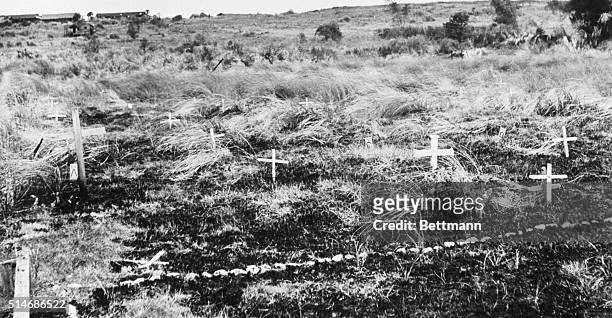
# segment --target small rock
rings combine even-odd
[[[534,228],[534,229],[539,230],[543,230],[547,227],[546,226],[545,224],[538,224],[540,225],[536,225]]]
[[[271,270],[272,269],[269,265],[265,264],[264,264],[259,267],[260,271],[259,273],[262,274]]]
[[[490,240],[491,238],[487,236],[486,236],[482,238],[481,237],[480,242],[485,242]]]
[[[564,222],[561,226],[563,228],[568,228],[572,227],[572,223],[568,222]]]
[[[368,254],[367,252],[363,252],[359,254],[358,257],[361,258],[367,258]]]
[[[275,263],[273,267],[274,267],[274,269],[282,271],[286,270],[286,265],[281,263]]]
[[[220,269],[216,271],[213,274],[213,276],[228,276],[228,272],[226,270]]]
[[[249,274],[254,275],[258,274],[260,271],[259,267],[254,265],[250,265],[248,266],[247,266],[246,270]]]
[[[415,247],[411,248],[408,250],[412,253],[419,253],[420,251],[420,249]]]
[[[310,267],[315,265],[316,262],[314,261],[308,261],[304,263],[305,265]]]
[[[455,242],[445,242],[443,243],[444,247],[445,247],[449,248],[455,246]]]
[[[425,254],[429,253],[433,251],[433,248],[427,247],[425,248],[422,249],[424,250],[420,251],[424,254]]]
[[[246,270],[237,268],[230,271],[231,274],[237,276],[242,275],[246,275],[249,273]]]
[[[187,281],[192,281],[196,279],[199,275],[196,273],[189,273],[185,275],[184,280]]]
[[[209,279],[213,277],[213,275],[208,272],[204,271],[206,272],[204,272],[201,274],[202,278]]]
[[[398,248],[396,251],[396,253],[402,254],[406,254],[407,250],[406,252],[406,248]]]
[[[332,261],[335,262],[341,262],[344,258],[345,257],[341,254],[339,254],[337,255],[333,257],[332,256]]]
[[[355,256],[350,254],[347,254],[343,257],[347,260],[351,260],[355,258]]]
[[[610,223],[612,223],[612,217],[611,217],[604,219],[603,222]]]
[[[442,250],[444,248],[440,246],[435,246],[432,248],[436,251]]]

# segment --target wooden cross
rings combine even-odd
[[[58,122],[59,120],[59,118],[64,118],[67,116],[59,111],[60,110],[55,109],[54,113],[48,115],[47,118],[55,118],[55,121]]]
[[[298,104],[303,105],[307,105],[314,104],[313,102],[309,102],[309,99],[307,98],[306,97],[304,102],[301,102]]]
[[[215,138],[218,137],[222,137],[226,135],[222,134],[215,135],[214,130],[215,129],[211,127],[210,130],[210,134],[212,146],[212,149],[216,149],[216,142]]]
[[[21,299],[30,298],[30,294],[31,284],[30,277],[31,273],[30,250],[24,247],[18,254],[16,260],[15,279],[15,283],[14,298]],[[12,317],[19,318],[29,318],[31,314],[27,311],[15,311]]]
[[[106,134],[105,127],[82,130],[80,123],[79,111],[76,107],[72,112],[72,118],[73,130],[72,134],[67,133],[49,137],[52,140],[67,140],[74,137],[75,143],[75,148],[77,159],[78,180],[82,196],[86,198],[87,194],[86,185],[87,187],[84,156],[84,152],[83,139],[86,137]]]
[[[565,156],[568,157],[569,157],[569,152],[568,141],[577,141],[577,137],[567,137],[566,127],[564,126],[563,125],[562,130],[563,138],[556,138],[552,140],[555,142],[563,142],[564,144],[564,148]]]
[[[272,163],[272,175],[273,183],[276,183],[276,165],[277,163],[282,164],[288,164],[289,162],[290,161],[281,160],[277,160],[276,157],[276,153],[275,149],[272,149],[272,157],[271,159],[261,158],[256,159],[261,162],[265,162]]]
[[[567,179],[567,175],[553,175],[552,172],[552,164],[548,163],[544,175],[529,175],[529,178],[535,180],[546,180],[546,194],[547,202],[551,202],[552,198],[552,190],[553,186],[552,181],[554,179]]]
[[[161,122],[164,123],[168,123],[170,129],[171,127],[172,129],[172,124],[175,122],[180,122],[180,119],[174,119],[172,118],[172,114],[170,111],[168,114],[168,119]]]
[[[436,170],[438,166],[438,156],[454,156],[454,149],[438,149],[438,145],[439,135],[431,135],[431,148],[428,150],[414,150],[414,158],[427,157],[431,157],[431,161],[432,170]]]

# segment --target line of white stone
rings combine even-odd
[[[195,280],[199,278],[204,279],[210,279],[214,277],[240,276],[249,275],[253,276],[263,274],[269,272],[277,272],[284,271],[288,268],[292,268],[311,267],[318,263],[339,263],[343,261],[348,261],[356,259],[361,259],[365,260],[369,256],[375,256],[399,254],[426,254],[439,251],[448,248],[481,242],[487,242],[493,238],[487,236],[480,238],[472,237],[455,242],[451,241],[445,242],[441,245],[419,248],[415,247],[409,248],[399,248],[394,251],[390,251],[384,254],[377,252],[363,252],[357,255],[347,254],[338,254],[332,257],[316,258],[315,260],[299,263],[290,262],[286,263],[276,263],[272,265],[250,265],[245,268],[236,268],[231,270],[219,269],[211,273],[205,271],[200,274],[196,273],[189,273],[183,275],[179,273],[171,273],[163,274],[163,271],[153,271],[150,278],[141,277],[134,280],[122,281],[117,286],[135,286],[147,281],[154,281],[160,279],[162,275],[174,278],[179,278],[182,276],[185,281]],[[498,235],[497,238],[506,238],[523,235],[536,230],[542,231],[548,228],[562,228],[567,229],[582,225],[586,226],[605,223],[612,223],[612,216],[601,221],[595,220],[576,223],[566,222],[560,225],[553,223],[536,225],[532,228],[525,229],[525,231],[509,232],[503,235]],[[469,251],[468,254],[473,257],[479,255],[481,252]]]

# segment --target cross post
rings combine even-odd
[[[567,179],[568,175],[553,175],[552,172],[552,164],[548,163],[544,175],[529,175],[529,178],[535,180],[546,180],[546,196],[547,202],[551,202],[552,200],[552,189],[553,187],[552,180],[557,179]]]
[[[273,183],[276,183],[276,165],[277,163],[282,164],[288,164],[289,162],[290,161],[282,160],[277,160],[276,157],[276,153],[275,149],[272,149],[272,157],[271,159],[263,158],[258,158],[257,160],[261,162],[273,163],[272,164],[272,175]]]
[[[161,122],[164,123],[168,123],[170,129],[171,127],[172,129],[172,124],[175,122],[180,122],[180,119],[174,119],[172,118],[172,114],[170,111],[168,114],[168,119]]]
[[[577,141],[577,137],[567,137],[566,127],[564,126],[563,125],[562,130],[563,138],[554,138],[553,141],[556,142],[563,142],[564,144],[564,149],[565,155],[568,159],[569,155],[569,152],[568,141]]]
[[[308,98],[307,99],[306,97],[304,102],[299,102],[300,105],[310,105],[315,103],[311,102],[310,102]]]
[[[212,149],[216,149],[216,142],[215,138],[217,137],[221,137],[225,136],[225,134],[221,134],[215,135],[214,130],[215,129],[211,127],[210,130],[210,134],[212,146]]]
[[[438,145],[439,135],[430,135],[431,143],[431,148],[428,150],[414,150],[413,154],[415,158],[426,157],[431,157],[430,162],[432,170],[436,170],[438,166],[438,156],[454,156],[454,149],[438,149]]]

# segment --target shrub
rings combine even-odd
[[[137,38],[140,31],[140,24],[136,22],[132,21],[128,23],[127,33],[132,39],[136,39]]]
[[[612,37],[612,2],[609,0],[570,0],[567,4],[565,8],[567,11],[571,12],[570,17],[571,22],[580,30],[584,31],[587,35],[587,39],[595,46],[601,41]]]
[[[83,49],[84,53],[99,53],[101,44],[97,36],[95,35],[93,35],[86,44]]]
[[[183,19],[182,15],[177,15],[173,17],[171,21],[174,22],[178,22],[183,20]]]
[[[564,1],[555,0],[551,0],[546,4],[545,8],[553,12],[553,13],[566,11],[565,10],[566,2]]]
[[[337,23],[333,22],[335,23],[330,23],[322,25],[320,25],[316,30],[314,35],[323,36],[325,41],[332,39],[333,41],[337,41],[341,40],[343,36]]]
[[[397,2],[393,1],[394,2],[390,2],[388,6],[389,7],[389,11],[393,14],[395,14],[399,12],[400,10],[399,4]]]
[[[447,38],[443,38],[439,43],[438,53],[445,54],[449,54],[460,49],[461,45],[459,42],[453,39]]]
[[[454,14],[454,15],[450,17],[448,22],[444,23],[444,26],[446,37],[454,39],[461,43],[464,39],[468,37],[469,29],[468,25],[469,19],[469,15],[464,12],[459,12]]]
[[[229,40],[226,44],[225,49],[229,50],[240,56],[241,55],[243,54],[243,49],[242,45],[235,41]]]
[[[167,28],[168,26],[168,24],[162,19],[159,16],[155,15],[151,18],[150,23],[153,25],[160,28]]]
[[[418,35],[423,35],[431,39],[441,39],[445,37],[445,31],[443,27],[437,27],[429,26],[425,27],[421,26],[406,26],[404,27],[386,28],[377,30],[378,36],[383,39],[390,39],[403,37],[406,38]]]
[[[43,77],[47,77],[55,74],[55,69],[53,65],[47,60],[39,59],[37,59],[33,61],[34,65],[35,66],[31,68],[28,73],[32,73],[37,74]]]
[[[118,35],[114,33],[113,33],[109,35],[109,38],[112,39],[120,39],[119,35]]]
[[[516,26],[517,24],[517,6],[510,0],[491,0],[491,4],[495,10],[497,16],[494,18],[494,22],[501,24]]]
[[[387,45],[379,47],[378,52],[379,56],[386,57],[392,54],[402,54],[407,53],[411,54],[415,53],[420,55],[426,53],[429,43],[426,37],[422,35],[418,35],[408,38],[399,40],[397,39],[391,40]]]
[[[321,47],[312,47],[310,51],[310,53],[312,57],[312,61],[317,62],[324,60],[327,60],[332,59],[336,57],[336,53],[333,49]]]
[[[298,37],[298,42],[301,43],[306,43],[307,41],[307,39],[304,33],[300,33]]]

